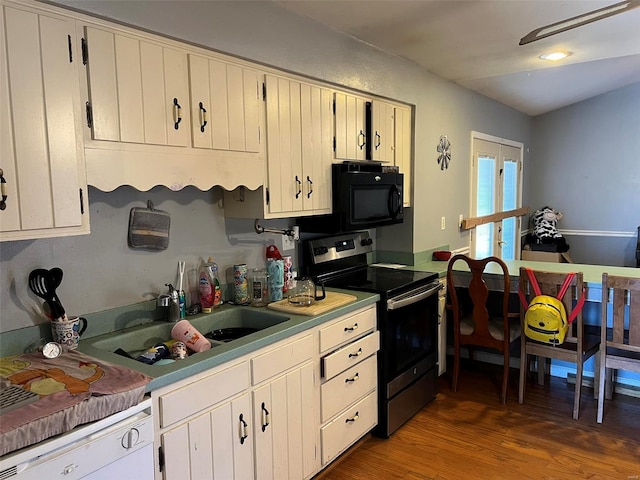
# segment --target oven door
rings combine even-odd
[[[383,356],[380,363],[381,385],[385,386],[387,398],[390,398],[421,376],[437,366],[438,358],[438,293],[442,286],[441,282],[434,282],[398,296],[390,298],[381,304],[383,321],[379,321],[383,346],[379,355]]]

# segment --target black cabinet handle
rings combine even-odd
[[[240,414],[239,419],[240,423],[239,428],[240,426],[240,442],[242,445],[248,436],[248,426],[247,422],[243,419],[243,414]]]
[[[360,356],[363,353],[362,348],[359,348],[357,352],[355,353],[351,353],[349,354],[349,358],[352,358]]]
[[[345,420],[345,423],[351,423],[357,421],[359,418],[359,411],[357,411],[354,416]]]
[[[199,102],[200,116],[200,124],[201,122],[200,130],[203,134],[204,133],[208,118],[207,114],[207,110],[204,107],[202,102]]]
[[[0,167],[0,192],[1,196],[0,205],[0,210],[5,210],[6,208],[6,201],[8,197],[7,195],[6,182],[6,181],[3,175],[3,171]]]
[[[302,183],[296,174],[295,179],[295,181],[297,185],[297,191],[295,195],[296,200],[302,192]]]
[[[313,193],[313,183],[309,176],[307,176],[308,190],[307,197],[310,198],[312,193]]]
[[[270,416],[269,411],[266,409],[264,401],[261,405],[262,413],[262,429],[263,433],[266,429],[266,428],[270,423]]]
[[[357,371],[353,377],[347,378],[345,379],[345,383],[352,383],[358,380],[359,380],[359,374]]]
[[[361,150],[362,150],[366,143],[366,137],[362,129],[360,132],[358,135],[358,145]]]
[[[174,98],[173,101],[173,107],[174,105],[173,112],[174,126],[175,130],[179,130],[179,125],[182,119],[181,111],[181,107],[179,103],[177,98]]]

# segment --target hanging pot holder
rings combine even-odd
[[[169,243],[170,217],[169,213],[165,211],[155,209],[151,199],[147,203],[148,208],[136,207],[132,208],[130,212],[128,236],[128,246],[133,249],[164,250],[168,247]]]

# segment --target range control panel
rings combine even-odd
[[[367,231],[355,232],[342,235],[309,240],[307,246],[313,263],[317,265],[323,263],[354,256],[369,253],[373,251],[373,240]]]

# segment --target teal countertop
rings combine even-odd
[[[82,339],[77,350],[98,359],[110,362],[133,369],[153,378],[147,386],[147,391],[151,391],[189,377],[230,361],[284,339],[361,308],[376,303],[380,297],[376,294],[335,289],[328,290],[351,294],[357,297],[354,302],[317,316],[291,315],[289,320],[269,327],[247,336],[214,347],[207,351],[191,355],[188,358],[164,365],[150,365],[98,348],[94,345],[106,336],[131,330],[144,328],[144,323],[121,329],[114,329],[109,332]],[[118,323],[119,317],[128,314],[126,310],[118,315],[102,318],[103,321]],[[254,308],[246,306],[223,305],[220,310],[208,315],[215,315],[219,311],[237,308]],[[96,319],[86,316],[90,324]],[[108,324],[101,327],[109,329]],[[150,320],[157,322],[164,320]]]
[[[78,350],[97,359],[117,364],[143,373],[153,378],[147,386],[147,392],[162,387],[217,366],[351,312],[375,303],[381,298],[376,294],[336,289],[326,289],[332,291],[346,293],[356,296],[356,301],[317,316],[295,315],[286,314],[291,319],[252,334],[226,343],[167,365],[148,365],[97,347],[93,345],[108,336],[131,331],[142,330],[150,323],[164,322],[162,317],[167,314],[155,306],[155,300],[85,315],[88,326],[79,344]],[[3,356],[17,355],[23,353],[25,349],[43,339],[50,340],[51,334],[48,322],[36,326],[0,333],[0,350]],[[254,309],[248,306],[223,305],[212,314],[201,314],[187,319],[205,315],[214,315],[227,309],[243,308]]]
[[[520,267],[528,267],[534,270],[562,273],[582,272],[587,286],[587,300],[597,302],[601,300],[601,293],[602,273],[636,278],[640,278],[640,268],[579,264],[530,261],[505,261],[510,274],[512,291],[516,291],[518,287],[519,273]],[[417,265],[405,267],[414,270],[438,273],[440,278],[446,277],[448,261],[429,261]],[[498,265],[494,263],[487,266],[487,274],[502,275],[502,271]],[[463,262],[457,262],[454,269],[457,271],[464,272],[469,270]]]

